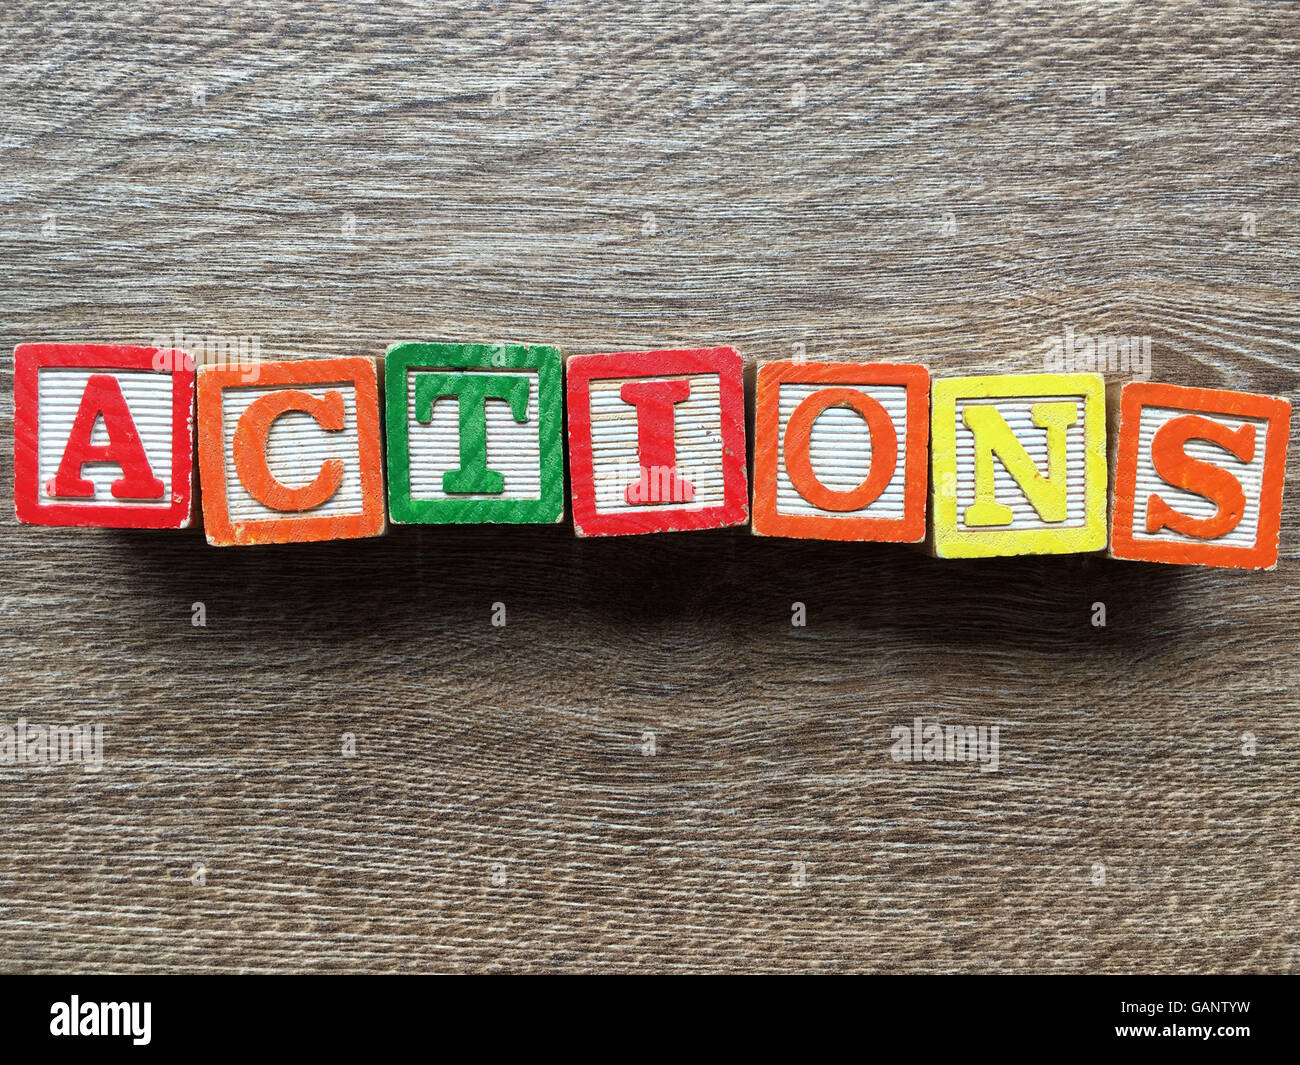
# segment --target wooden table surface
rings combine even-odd
[[[198,534],[28,529],[14,524],[6,443],[0,569],[3,723],[103,724],[105,768],[0,766],[0,967],[7,971],[456,970],[1297,971],[1300,534],[1293,453],[1278,569],[1252,575],[1071,557],[943,563],[899,547],[761,541],[742,531],[578,542],[570,529],[400,528],[381,541],[213,550]],[[1300,363],[1300,5],[1019,6],[484,3],[452,6],[19,3],[0,9],[2,345],[37,339],[135,342],[180,335],[252,345],[262,358],[378,354],[398,339],[554,342],[567,353],[732,343],[748,358],[919,359],[938,374],[1041,371],[1048,340],[1064,332],[1150,337],[1153,379],[1292,396]],[[914,719],[1000,727],[1000,768],[892,761],[891,730]],[[0,368],[0,438],[12,434],[12,361]]]

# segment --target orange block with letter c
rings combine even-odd
[[[376,536],[386,531],[377,363],[365,357],[254,364],[240,367],[202,367],[198,374],[198,427],[200,480],[205,531],[209,543],[219,546],[298,542]]]
[[[755,440],[752,525],[754,534],[786,537],[916,543],[925,538],[928,476],[929,374],[921,364],[768,362],[759,367],[755,393]]]

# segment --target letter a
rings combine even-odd
[[[166,492],[163,482],[154,476],[136,426],[116,378],[107,374],[94,374],[89,378],[56,476],[46,486],[47,494],[53,497],[72,498],[93,498],[95,491],[93,482],[83,477],[83,466],[88,463],[114,463],[121,467],[122,475],[111,484],[111,496],[120,499],[159,499]],[[96,445],[91,442],[96,422],[102,416],[109,441],[106,445]]]

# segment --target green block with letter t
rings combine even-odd
[[[389,512],[392,522],[438,524],[509,523],[549,524],[561,521],[564,514],[562,360],[559,349],[547,346],[405,343],[393,346],[384,358]]]

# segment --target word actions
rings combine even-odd
[[[380,359],[350,357],[198,367],[185,351],[143,347],[32,343],[15,350],[15,506],[19,521],[37,525],[177,529],[190,525],[200,486],[204,531],[212,545],[253,545],[379,536],[392,524],[555,524],[569,513],[578,536],[625,535],[745,526],[762,536],[916,544],[942,558],[1097,552],[1128,560],[1263,569],[1276,565],[1290,412],[1286,398],[1140,381],[1110,388],[1094,373],[1045,373],[933,379],[923,365],[858,362],[766,362],[748,380],[742,356],[729,347],[563,356],[555,346],[400,343]]]

